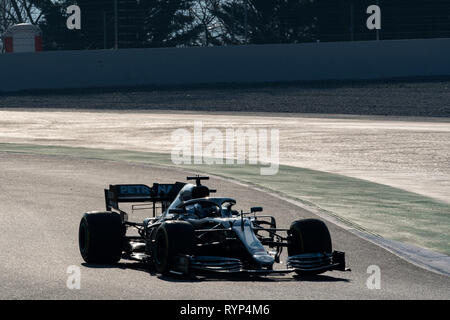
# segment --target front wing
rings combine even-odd
[[[187,274],[193,271],[208,272],[235,273],[242,273],[263,275],[272,274],[284,274],[293,272],[312,273],[322,272],[335,270],[344,271],[348,271],[345,266],[345,252],[334,251],[332,254],[323,253],[297,255],[288,257],[286,269],[249,269],[245,268],[240,260],[236,258],[208,256],[198,256],[178,255],[175,260],[173,273]]]

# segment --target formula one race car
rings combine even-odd
[[[345,270],[345,256],[343,252],[333,251],[329,231],[322,221],[314,219],[295,220],[288,229],[277,228],[274,217],[256,214],[264,209],[260,207],[252,207],[249,212],[238,212],[232,208],[237,202],[231,198],[215,198],[210,196],[214,191],[200,183],[210,178],[197,176],[186,179],[196,181],[196,185],[178,182],[174,184],[154,184],[152,188],[145,185],[111,185],[109,190],[105,190],[106,212],[88,212],[82,217],[79,229],[79,246],[82,257],[88,263],[116,263],[122,258],[152,264],[158,273],[188,274],[195,271],[234,272],[256,274],[285,273],[294,272],[301,274],[318,274],[331,270]],[[118,207],[120,202],[139,203],[131,206],[133,210],[148,209],[153,212],[153,217],[144,219],[141,223],[128,221],[128,215]],[[288,252],[285,269],[274,269],[275,263],[280,263],[280,255],[285,246]],[[127,235],[128,229],[136,229],[135,235]]]

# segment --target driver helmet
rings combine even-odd
[[[200,203],[196,203],[194,206],[194,211],[196,215],[200,218],[205,218],[207,214],[206,211],[207,210],[204,210]]]
[[[204,206],[203,206],[199,203],[198,203],[194,205],[195,214],[200,218],[203,218],[211,216],[216,216],[218,212],[217,207],[213,206],[215,205],[204,204]]]

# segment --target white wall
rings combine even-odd
[[[146,85],[170,85],[210,83],[335,80],[357,80],[450,75],[450,39],[429,39],[425,40],[403,40],[298,44],[282,45],[253,45],[245,46],[178,48],[79,51],[63,51],[31,53],[0,54],[0,91],[13,91],[31,89],[49,89]]]
[[[35,36],[34,34],[20,33],[21,34],[14,35],[13,38],[13,52],[17,53],[26,52],[35,52]]]

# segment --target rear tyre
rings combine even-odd
[[[156,271],[164,275],[168,274],[174,266],[174,261],[177,254],[185,254],[187,255],[192,254],[194,246],[195,235],[193,226],[189,223],[184,221],[166,221],[158,227],[153,238],[152,253],[153,260]]]
[[[288,246],[288,255],[290,256],[309,253],[332,253],[332,245],[330,233],[327,227],[323,221],[314,219],[295,220],[291,225],[289,230],[290,236],[290,240]],[[309,274],[319,274],[326,271],[296,271],[296,273],[300,275]]]
[[[92,212],[88,213],[85,213],[81,220],[79,228],[79,246],[80,252],[85,262],[89,263],[104,264],[117,263],[120,259],[122,255],[124,231],[124,225],[119,214],[111,212]]]

